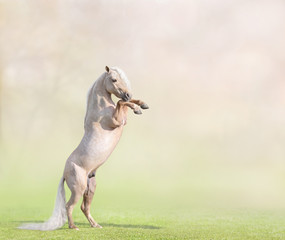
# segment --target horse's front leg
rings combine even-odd
[[[149,108],[147,104],[144,102],[140,100],[131,99],[129,102],[133,103],[139,106],[143,109],[148,109]]]
[[[118,102],[115,111],[113,115],[112,120],[114,126],[117,127],[121,126],[126,125],[127,117],[127,115],[128,107],[132,109],[133,110],[135,114],[140,114],[142,113],[138,106],[135,104],[130,102],[126,102],[121,100],[119,101]]]

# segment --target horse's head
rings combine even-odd
[[[125,101],[129,101],[132,97],[130,86],[130,84],[126,76],[122,70],[116,67],[114,67],[110,68],[106,66],[105,68],[107,73],[106,72],[105,85],[106,89],[110,94],[114,94],[116,97],[120,98]]]

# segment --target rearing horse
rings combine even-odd
[[[126,76],[122,70],[116,67],[110,68],[106,66],[106,70],[94,83],[88,92],[87,101],[87,109],[84,124],[85,133],[80,143],[67,160],[62,178],[59,185],[54,210],[50,219],[43,223],[31,223],[20,226],[21,229],[42,230],[54,230],[63,226],[68,218],[69,228],[78,229],[75,225],[72,218],[72,214],[74,206],[83,195],[83,200],[81,206],[82,211],[90,223],[92,227],[102,228],[99,224],[95,222],[90,213],[90,207],[96,187],[95,172],[105,162],[112,152],[120,139],[124,126],[127,120],[127,111],[129,107],[137,114],[142,114],[140,108],[144,109],[148,108],[147,104],[140,100],[134,100],[131,93],[130,84]],[[65,201],[64,180],[66,182],[71,192],[71,196],[68,202]],[[111,97],[112,94],[121,99],[115,104]]]

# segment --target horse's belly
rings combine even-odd
[[[85,144],[85,153],[82,160],[81,161],[84,166],[83,167],[88,171],[90,171],[97,168],[104,163],[113,151],[117,144],[120,138],[122,131],[122,129],[116,129],[112,131],[98,131],[93,133],[89,139],[84,140]]]

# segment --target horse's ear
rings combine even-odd
[[[108,73],[109,71],[109,67],[107,66],[106,65],[105,69]]]

